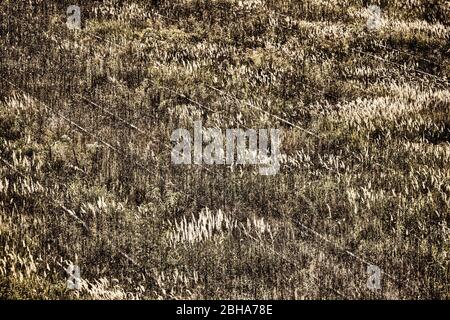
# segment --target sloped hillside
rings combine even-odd
[[[375,299],[388,298],[399,299],[450,298],[450,88],[450,8],[447,1],[271,0],[78,1],[81,12],[81,30],[71,29],[66,25],[69,1],[4,1],[0,5],[0,298],[105,299]],[[180,127],[191,131],[199,119],[205,128],[282,129],[281,164],[279,174],[264,176],[252,165],[173,165],[171,133]],[[80,266],[80,290],[67,288],[67,266]],[[379,289],[368,286],[375,270],[382,270]]]

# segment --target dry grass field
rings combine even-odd
[[[150,1],[128,0],[82,1],[0,1],[0,299],[450,299],[450,5],[446,0],[371,1],[359,0],[198,0]],[[263,176],[251,165],[173,165],[171,134],[177,127],[191,130],[198,119],[208,128],[276,128],[282,130],[280,173]],[[81,30],[68,28],[66,23],[69,4],[81,8]],[[80,289],[67,288],[68,266],[80,267]],[[373,16],[369,5],[377,5],[381,11],[376,29],[367,24]],[[368,286],[377,267],[381,271],[378,289]]]

